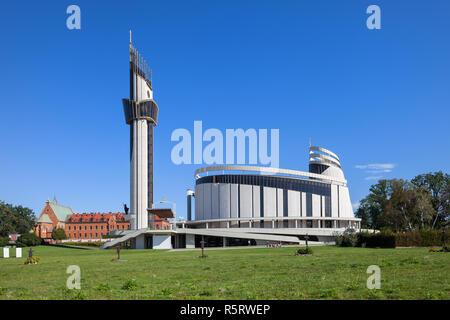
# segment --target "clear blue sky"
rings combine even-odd
[[[450,1],[357,1],[122,1],[120,5],[114,1],[5,1],[0,12],[0,93],[0,200],[32,208],[39,215],[47,198],[57,197],[60,203],[72,206],[75,212],[120,211],[124,202],[129,203],[129,127],[125,124],[121,99],[129,96],[128,53],[128,30],[133,29],[133,43],[153,68],[154,97],[160,107],[159,122],[155,130],[155,200],[165,199],[177,202],[178,215],[186,217],[185,191],[194,185],[193,172],[199,165],[174,165],[170,159],[172,131],[178,128],[193,129],[193,120],[202,120],[204,128],[276,128],[280,129],[280,167],[307,171],[308,141],[332,150],[339,155],[349,184],[352,203],[356,203],[367,194],[369,186],[376,182],[376,177],[409,179],[418,174],[437,170],[450,171],[450,76]],[[381,6],[382,30],[367,30],[365,10],[371,3]],[[75,3],[81,7],[81,30],[67,30],[66,25],[66,7]]]

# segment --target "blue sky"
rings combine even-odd
[[[46,199],[56,197],[60,203],[72,206],[75,212],[99,212],[120,211],[124,202],[129,203],[129,127],[125,124],[121,100],[129,96],[128,61],[128,30],[132,28],[134,45],[145,57],[153,71],[154,97],[160,107],[159,122],[155,130],[155,199],[176,201],[178,216],[186,216],[185,190],[194,184],[193,173],[200,165],[174,165],[169,157],[175,143],[170,141],[171,132],[179,127],[193,131],[193,120],[202,120],[204,128],[280,129],[280,167],[307,171],[309,137],[313,144],[328,148],[339,155],[350,189],[351,201],[355,203],[365,196],[378,177],[409,179],[420,173],[442,170],[449,173],[450,65],[450,1],[345,1],[323,0],[319,1],[97,1],[10,1],[3,3],[0,13],[0,32],[2,43],[0,54],[0,151],[0,200],[29,207],[39,215]],[[381,7],[381,30],[368,30],[366,8],[373,3]],[[81,7],[81,30],[68,30],[66,9],[71,3]]]

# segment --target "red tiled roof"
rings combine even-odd
[[[110,216],[114,216],[116,221],[119,222],[126,222],[126,221],[123,217],[124,213],[113,213],[109,212],[111,213],[89,213],[73,214],[65,221],[68,222],[76,223],[87,222],[107,222],[112,217]]]

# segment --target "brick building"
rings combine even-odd
[[[54,243],[52,236],[53,231],[58,228],[64,228],[68,240],[99,240],[114,231],[130,230],[130,222],[124,218],[125,214],[120,212],[116,213],[85,213],[75,214],[70,206],[63,206],[59,204],[55,198],[51,203],[48,199],[38,219],[34,229],[36,234],[47,242]],[[167,218],[155,215],[151,225],[149,228],[154,229],[170,229],[170,224]]]
[[[109,234],[111,231],[120,230],[128,230],[130,227],[130,222],[124,219],[123,213],[83,213],[81,214],[72,214],[65,222],[65,229],[67,238],[72,240],[83,239],[102,239],[102,236]]]
[[[54,229],[59,228],[65,228],[65,222],[73,213],[73,212],[69,205],[68,207],[60,205],[55,197],[51,203],[48,199],[37,221],[36,225],[34,229],[35,233],[41,238],[48,242],[52,242],[52,233]]]
[[[51,203],[48,199],[38,219],[34,230],[36,234],[47,242],[54,242],[52,239],[52,234],[55,229],[60,228],[64,229],[68,239],[76,240],[81,239],[102,239],[102,235],[107,235],[110,231],[117,230],[125,230],[129,229],[130,223],[123,218],[123,213],[91,213],[75,214],[70,206],[63,206],[59,204],[55,198]]]

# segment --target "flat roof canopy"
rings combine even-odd
[[[161,218],[165,218],[167,219],[174,218],[174,213],[173,215],[172,209],[168,208],[161,208],[157,209],[148,209],[148,212],[156,215]]]

